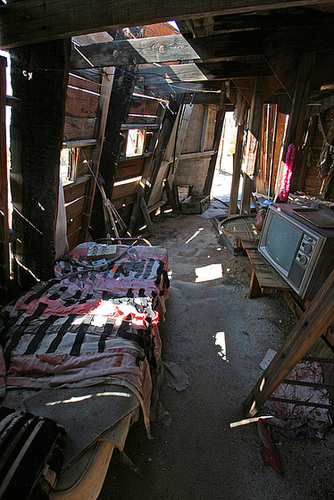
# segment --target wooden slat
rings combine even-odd
[[[67,220],[68,222],[75,218],[76,217],[82,214],[85,199],[83,195],[82,197],[77,199],[70,203],[66,205],[66,212]]]
[[[0,7],[0,44],[1,48],[7,48],[50,40],[67,38],[79,34],[91,33],[128,26],[146,25],[165,21],[209,16],[223,14],[234,14],[279,8],[302,6],[308,6],[314,4],[320,4],[322,0],[291,0],[287,1],[277,0],[221,0],[200,1],[186,0],[179,2],[173,0],[166,0],[162,2],[154,2],[131,0],[127,1],[125,9],[124,3],[117,0],[101,0],[92,7],[91,0],[83,0],[79,3],[75,0],[49,0],[45,3],[38,0],[26,0],[22,2],[16,2]]]
[[[206,151],[190,153],[183,153],[179,156],[180,160],[196,159],[201,158],[208,158],[212,156],[215,152],[215,150],[210,150]]]
[[[116,181],[122,180],[126,179],[130,177],[134,177],[142,174],[143,168],[143,163],[139,162],[132,165],[120,168],[120,164],[116,172]]]
[[[151,219],[147,207],[146,203],[143,197],[142,197],[140,201],[140,203],[142,211],[149,233],[149,234],[152,238],[155,234],[155,233]]]
[[[196,62],[196,64],[201,71],[207,76],[209,80],[225,78],[235,79],[259,76],[269,76],[274,73],[265,59],[260,58],[255,60],[247,61],[223,61],[211,63],[202,63]]]
[[[77,246],[79,238],[80,230],[81,229],[77,229],[76,231],[69,235],[68,235],[67,239],[68,239],[69,250],[71,250]]]
[[[203,62],[216,62],[233,57],[257,57],[270,56],[280,54],[288,54],[292,51],[296,53],[303,52],[322,50],[327,46],[334,47],[334,32],[331,24],[320,24],[312,26],[299,26],[297,29],[293,26],[282,26],[274,30],[270,29],[252,30],[225,33],[212,36],[194,38],[189,41]]]
[[[129,115],[133,114],[140,115],[152,115],[156,116],[159,112],[159,108],[162,105],[156,100],[150,99],[143,97],[136,97],[132,96],[131,102],[130,104]]]
[[[273,268],[262,256],[258,251],[252,250],[247,249],[246,251],[252,266],[256,273],[259,284],[262,290],[263,289],[291,290],[291,288],[285,281]]]
[[[67,87],[67,95],[66,106],[65,111],[67,116],[96,118],[99,96],[92,93],[83,91],[84,90]]]
[[[315,343],[318,339],[334,321],[334,272],[333,270],[319,291],[306,310],[302,315],[285,342],[256,384],[247,398],[244,403],[245,413],[248,416],[254,416],[265,402],[275,390],[284,380],[295,366]]]
[[[93,92],[97,94],[100,94],[101,88],[101,84],[91,81],[88,80],[73,74],[69,75],[68,85]]]
[[[6,142],[5,105],[6,107],[6,69],[7,63],[6,58],[0,56],[0,251],[0,302],[3,306],[9,298],[8,294],[9,278],[9,233],[8,210],[8,178],[7,165]]]
[[[129,205],[135,203],[137,195],[138,194],[134,193],[133,194],[120,198],[113,200],[113,204],[117,210],[118,210],[124,206],[122,205]]]
[[[91,139],[94,137],[94,132],[95,128],[96,120],[95,118],[81,118],[69,116],[65,116],[64,139],[65,142],[72,140]]]
[[[129,123],[122,124],[121,129],[122,130],[140,129],[153,130],[157,130],[160,128],[160,124],[142,124],[130,123]]]
[[[112,198],[113,203],[115,201],[114,200],[128,196],[132,195],[132,194],[136,193],[140,180],[135,180],[137,181],[130,182],[125,184],[119,185],[113,187]]]
[[[179,101],[171,99],[168,107],[160,107],[158,111],[159,117],[161,121],[161,127],[158,132],[156,140],[153,149],[152,158],[145,163],[145,167],[143,173],[143,181],[138,188],[136,200],[134,204],[129,224],[129,231],[133,232],[135,228],[140,210],[140,200],[145,194],[145,199],[147,206],[150,201],[150,205],[155,204],[151,200],[152,193],[156,187],[156,183],[158,174],[161,169],[162,162],[161,162],[168,142],[179,106]],[[146,187],[146,180],[149,179],[150,185]],[[159,202],[162,197],[162,187],[159,198]]]
[[[95,147],[97,143],[96,139],[94,139],[94,145],[92,146],[79,146],[79,147],[75,149],[76,159],[75,157],[76,167],[76,172],[77,178],[82,177],[86,175],[91,175],[91,173],[88,167],[88,164],[86,160],[90,160],[91,158],[93,148]]]
[[[156,116],[151,116],[133,115],[128,117],[126,121],[126,124],[139,124],[142,126],[148,125],[149,124],[153,124],[157,122]]]
[[[78,48],[73,50],[71,56],[71,68],[76,69],[90,68],[90,62],[94,67],[113,66],[119,66],[135,64],[152,63],[160,63],[181,60],[186,60],[199,59],[196,53],[185,39],[180,35],[168,35],[170,36],[153,37],[149,38],[122,40],[116,40],[111,42],[96,44]]]
[[[72,202],[77,199],[83,197],[86,189],[87,182],[90,180],[91,176],[89,175],[85,176],[77,179],[75,183],[65,184],[64,187],[64,191],[65,203],[67,204]]]
[[[153,153],[144,153],[146,154],[129,157],[121,157],[118,163],[118,168],[120,169],[124,168],[138,164],[144,165],[145,159],[151,157]]]
[[[286,115],[282,114],[283,113],[278,113],[276,127],[275,139],[274,156],[272,173],[271,182],[271,189],[269,195],[274,197],[275,193],[276,180],[277,178],[279,167],[280,162],[283,151],[282,147],[285,130],[286,119]]]
[[[174,168],[174,172],[168,176],[168,180],[172,183],[174,178],[180,158],[185,140],[187,131],[193,110],[193,106],[189,104],[183,106],[179,111],[177,121],[174,125],[172,137],[166,150],[165,160],[169,160],[175,155]],[[174,145],[175,139],[172,138],[177,132],[177,137],[176,144],[174,150]]]
[[[229,210],[228,214],[229,216],[233,215],[237,213],[237,206],[239,189],[241,170],[242,161],[243,157],[243,142],[244,128],[244,124],[239,124],[237,128],[236,146],[235,153],[233,156],[233,170],[231,186],[230,199]]]
[[[76,148],[90,146],[95,146],[96,144],[96,139],[83,139],[81,140],[75,140],[63,142],[63,148]]]
[[[68,228],[68,234],[71,234],[81,228],[82,215],[80,212],[80,214],[73,218],[71,218],[68,222],[67,220]]]
[[[114,79],[114,68],[105,69],[108,77],[103,79],[99,103],[99,109],[97,126],[94,132],[94,137],[96,140],[96,145],[93,147],[90,159],[91,159],[91,168],[93,176],[86,192],[86,196],[82,226],[80,232],[80,242],[87,240],[88,233],[95,193],[96,187],[96,181],[99,171],[100,162],[103,148],[107,120],[112,87]]]
[[[219,109],[215,114],[216,120],[214,130],[213,142],[211,148],[213,145],[214,151],[212,156],[211,156],[205,181],[203,190],[204,194],[210,195],[211,190],[214,177],[215,171],[219,148],[223,131],[224,122],[225,120],[226,108],[223,104],[225,92],[221,92],[221,99]],[[204,134],[203,143],[203,148],[208,140],[207,134]],[[210,111],[209,114],[210,117]],[[211,129],[211,127],[208,128]],[[202,149],[202,143],[201,146]]]
[[[137,82],[141,85],[148,85],[184,82],[194,82],[208,79],[206,75],[202,72],[196,64],[192,63],[187,63],[189,64],[155,66],[139,68],[137,76]]]

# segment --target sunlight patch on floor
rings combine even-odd
[[[219,346],[220,347],[220,351],[218,353],[219,356],[224,360],[228,362],[229,362],[227,358],[226,341],[226,337],[225,332],[217,332],[215,336],[215,345]]]
[[[197,268],[195,270],[196,277],[195,282],[198,283],[215,280],[223,277],[223,268],[221,263],[219,264],[211,264],[203,267]]]
[[[199,235],[201,231],[203,231],[204,228],[199,228],[186,242],[185,244],[187,245],[187,244]]]

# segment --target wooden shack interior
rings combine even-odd
[[[1,261],[1,291],[3,303],[38,280],[47,280],[52,277],[55,258],[86,240],[154,235],[152,219],[164,210],[180,211],[180,194],[210,196],[226,112],[233,111],[237,127],[229,216],[252,213],[253,192],[275,201],[279,197],[289,145],[295,145],[288,200],[312,203],[330,213],[334,211],[334,4],[323,0],[261,1],[238,0],[234,1],[133,2],[99,1],[92,12],[89,2],[59,1],[9,0],[0,4],[0,46],[9,53],[12,96],[6,96],[6,58],[0,59],[1,169],[0,205]],[[324,309],[307,311],[323,318],[311,345],[333,322],[333,309],[326,297],[332,297],[333,274],[320,296]],[[6,155],[6,105],[11,107],[10,138],[10,162]],[[315,323],[302,315],[303,322],[294,334],[306,336],[305,324]],[[243,182],[240,206],[237,201],[241,177]],[[254,414],[254,396],[247,402]],[[12,202],[12,215],[9,219],[9,191]]]

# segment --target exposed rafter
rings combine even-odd
[[[10,1],[5,5],[0,5],[0,47],[8,48],[55,39],[70,37],[79,34],[89,33],[128,26],[144,25],[163,21],[205,17],[226,14],[236,14],[299,6],[320,5],[330,3],[323,0],[291,0],[287,1],[271,0],[196,0],[184,0],[180,3],[173,0],[166,0],[162,2],[154,0],[101,0],[92,4],[91,0],[52,0],[44,1],[38,0]]]
[[[75,45],[72,51],[70,64],[72,69],[83,69],[92,67],[121,66],[132,64],[155,63],[160,63],[174,61],[194,60],[199,59],[198,55],[182,35],[172,35],[168,36],[123,40],[117,40],[105,43],[101,43],[80,47]]]
[[[247,30],[191,39],[189,41],[202,60],[206,62],[214,62],[226,60],[230,60],[235,57],[263,57],[272,55],[289,54],[292,52],[323,51],[326,53],[334,52],[334,41],[333,18],[334,17],[330,16],[332,22],[328,24],[319,24],[299,26],[298,28],[291,26],[283,26],[274,30],[272,29],[265,29]]]
[[[204,81],[208,79],[200,69],[193,62],[188,64],[179,64],[168,66],[164,65],[162,66],[154,66],[139,68],[137,75],[137,83],[141,85],[151,85],[186,82],[197,82]]]

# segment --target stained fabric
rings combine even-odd
[[[7,370],[0,356],[0,390],[5,391],[6,387],[33,389],[44,389],[81,386],[112,382],[129,386],[137,396],[143,408],[146,426],[149,434],[149,413],[152,385],[149,363],[155,364],[160,359],[161,347],[158,325],[164,314],[164,299],[168,297],[168,256],[164,249],[152,247],[136,247],[138,260],[132,260],[126,252],[127,247],[117,246],[116,256],[121,257],[113,261],[108,269],[100,271],[88,269],[90,262],[85,260],[88,250],[95,244],[87,243],[78,247],[65,259],[55,266],[56,278],[47,283],[39,283],[17,301],[3,309],[5,324],[2,341]]]
[[[307,425],[313,428],[317,431],[318,437],[322,437],[324,432],[332,425],[332,420],[329,409],[312,406],[312,403],[330,404],[329,393],[325,388],[316,388],[311,386],[297,385],[282,383],[273,394],[274,397],[286,399],[288,403],[274,402],[277,409],[274,424],[285,429],[295,429],[302,426]],[[288,380],[319,384],[323,384],[323,375],[321,365],[316,362],[300,361],[294,368],[288,376]],[[307,405],[297,405],[288,402],[289,399],[302,401],[307,403]]]

